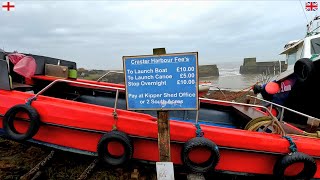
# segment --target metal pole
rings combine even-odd
[[[196,125],[198,123],[199,115],[199,110],[198,110],[197,109],[196,116]],[[200,110],[200,100],[198,101],[199,105],[199,108]]]
[[[116,93],[116,97],[114,107],[114,112],[116,112],[118,99],[119,94],[119,90],[117,89]]]
[[[119,73],[120,74],[124,72],[113,71],[109,71],[102,76],[97,79],[97,82],[99,82],[106,76],[111,73]]]
[[[279,75],[282,71],[281,70],[281,60],[279,58]]]

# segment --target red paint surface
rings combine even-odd
[[[195,148],[194,150],[190,151],[189,155],[188,155],[190,160],[193,162],[198,163],[203,163],[207,161],[210,157],[211,156],[211,152],[207,149],[205,148],[201,148],[201,147],[199,148]]]
[[[125,151],[123,145],[119,142],[113,141],[115,142],[112,142],[108,143],[108,152],[112,155],[117,156],[121,156],[123,155]]]
[[[287,176],[295,176],[300,173],[303,169],[304,167],[304,163],[300,162],[299,163],[295,163],[291,165],[287,168],[286,169],[284,174]]]
[[[32,106],[39,112],[42,122],[59,124],[61,125],[82,128],[103,131],[111,131],[114,121],[112,113],[114,108],[105,107],[43,96],[39,96],[37,100],[32,103]],[[281,153],[288,153],[289,142],[279,135],[235,129],[203,125],[201,125],[202,129],[205,133],[205,137],[213,141],[220,147],[226,147]],[[262,174],[272,174],[274,165],[279,156],[268,154],[249,152],[242,152],[220,148],[220,153],[221,157],[216,169],[229,171]],[[41,125],[40,130],[33,139],[45,142],[93,152],[97,152],[97,146],[102,134],[81,131],[44,125]],[[157,123],[154,117],[144,114],[122,110],[118,110],[118,130],[131,135],[157,139]],[[159,161],[158,146],[157,141],[141,139],[133,139],[134,145],[134,158],[149,161]],[[195,137],[195,127],[193,124],[179,121],[170,121],[170,130],[171,140],[185,142],[194,137]],[[0,90],[0,114],[4,114],[12,106],[25,103],[25,99],[33,95],[16,91],[8,91]],[[320,140],[314,138],[310,138],[299,136],[292,136],[297,145],[299,151],[314,156],[320,156]],[[173,144],[171,146],[171,160],[176,164],[181,164],[180,152],[183,144]],[[191,152],[190,157],[195,161],[201,162],[206,156],[204,152]],[[115,153],[121,152],[121,148],[116,145],[110,144],[110,149],[115,149]],[[22,128],[28,124],[18,123],[16,128]],[[320,171],[318,170],[315,177],[320,179]],[[0,117],[0,127],[2,127],[2,120]],[[296,171],[288,169],[288,173],[295,173],[289,171]],[[316,161],[319,166],[319,160]]]
[[[13,122],[14,126],[16,129],[18,133],[23,134],[27,132],[28,128],[30,125],[31,124],[27,122],[15,121]]]

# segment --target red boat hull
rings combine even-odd
[[[42,123],[40,129],[33,139],[37,141],[92,153],[97,153],[97,145],[100,139],[105,132],[111,131],[114,123],[113,108],[106,107],[66,100],[43,96],[39,96],[32,104],[40,115]],[[219,162],[215,169],[217,170],[258,174],[273,174],[273,167],[278,158],[283,156],[289,153],[289,142],[279,135],[228,128],[204,125],[200,125],[205,133],[204,137],[208,138],[218,145],[221,157]],[[118,117],[117,124],[118,130],[126,133],[133,139],[134,145],[134,158],[149,161],[159,161],[157,135],[158,137],[156,119],[150,115],[117,109]],[[170,123],[171,147],[171,159],[174,164],[182,164],[181,159],[181,152],[183,143],[195,137],[196,127],[190,123],[172,120]],[[5,113],[13,106],[19,104],[24,104],[26,99],[33,95],[17,91],[8,91],[0,90],[0,113],[2,116],[0,120],[0,128],[2,128],[2,118]],[[319,165],[320,149],[320,144],[318,139],[299,136],[292,136],[297,146],[299,151],[314,157],[318,166]],[[194,153],[193,157],[189,157],[197,161],[203,161],[205,154]],[[28,126],[28,122],[20,122],[15,124],[17,127],[22,129]],[[297,174],[297,169],[302,167],[290,168],[289,174]],[[315,173],[315,178],[320,178],[320,169]],[[111,148],[116,149],[115,145]]]

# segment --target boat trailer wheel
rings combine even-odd
[[[213,170],[215,166],[216,166],[220,159],[220,155],[218,147],[215,143],[210,140],[206,138],[200,137],[195,137],[184,144],[181,154],[181,158],[183,163],[187,168],[193,172],[200,173],[204,173],[210,170]],[[200,147],[200,148],[204,148],[210,151],[212,153],[211,154],[207,161],[206,161],[202,163],[196,163],[191,161],[189,157],[189,153],[193,150]]]
[[[27,140],[33,137],[38,131],[40,127],[40,118],[38,113],[32,106],[23,104],[22,104],[11,107],[5,114],[3,120],[3,128],[6,133],[7,136],[12,139],[18,141],[22,141]],[[30,121],[30,124],[27,130],[24,134],[18,132],[14,126],[14,121],[16,117],[17,114],[22,112],[27,114]]]
[[[275,176],[280,179],[283,179],[285,175],[285,170],[290,166],[296,163],[304,163],[303,170],[296,175],[294,176],[290,176],[291,179],[302,179],[306,180],[307,179],[311,179],[315,174],[317,170],[317,166],[315,160],[310,156],[306,154],[298,152],[294,152],[294,153],[287,155],[279,159],[276,163],[273,170]]]
[[[116,166],[120,166],[126,163],[132,158],[133,154],[133,144],[130,138],[124,133],[120,131],[111,131],[103,135],[98,144],[97,150],[99,158],[103,162],[109,165]],[[124,148],[124,152],[123,154],[118,156],[112,155],[109,151],[108,147],[109,143],[113,143],[111,142],[116,142],[120,143],[123,147]]]

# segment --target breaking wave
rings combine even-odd
[[[219,76],[221,77],[236,76],[240,76],[241,74],[239,72],[240,69],[238,68],[219,68]]]

